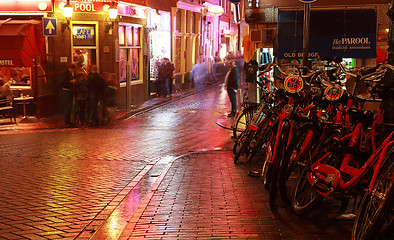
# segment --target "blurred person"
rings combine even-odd
[[[84,57],[80,49],[76,49],[75,51],[74,49],[73,58],[73,62],[78,65],[79,63],[82,66],[84,66]]]
[[[172,93],[173,81],[173,73],[175,69],[173,64],[168,58],[164,58],[164,73],[165,93],[166,91],[165,95],[170,97]]]
[[[90,110],[90,121],[89,126],[97,126],[99,125],[98,104],[103,95],[105,88],[105,82],[103,77],[99,75],[97,66],[92,64],[91,68],[91,72],[88,78],[87,86],[88,90],[88,95]]]
[[[216,52],[214,58],[214,62],[217,63],[221,61],[221,59],[219,55],[219,52]]]
[[[157,84],[156,84],[158,96],[160,97],[164,97],[166,96],[165,85],[165,58],[163,58],[161,62],[157,64],[158,66],[157,70],[158,72]]]
[[[17,72],[17,76],[16,81],[19,82],[23,83],[27,83],[27,79],[25,77],[24,79],[23,72],[21,69],[17,68],[16,70]]]
[[[77,68],[76,64],[72,63],[71,62],[66,70],[63,75],[62,80],[62,85],[64,101],[64,115],[65,113],[64,120],[65,126],[66,128],[75,127],[75,124],[72,123],[70,119],[72,111],[73,104],[74,90],[74,85],[76,81],[75,72]]]
[[[12,98],[12,92],[10,88],[10,82],[6,82],[2,79],[0,79],[0,99],[7,99],[11,100]]]
[[[117,77],[115,73],[111,73],[108,79],[107,84],[104,95],[104,104],[109,125],[112,125],[115,119],[115,116],[117,108],[117,98],[118,84]]]
[[[239,87],[240,79],[240,74],[235,62],[236,61],[231,60],[228,62],[229,66],[229,70],[225,78],[225,88],[227,91],[231,104],[231,111],[229,115],[228,113],[228,117],[234,117],[237,111],[237,100],[236,95]]]
[[[87,124],[86,116],[87,114],[88,94],[87,81],[88,79],[86,73],[82,70],[78,68],[76,71],[75,93],[75,94],[77,106],[77,117],[80,125],[84,125]]]

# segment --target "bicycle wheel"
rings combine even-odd
[[[394,239],[394,235],[393,231],[394,227],[394,206],[390,211],[389,216],[385,222],[383,224],[380,235],[385,239]]]
[[[285,151],[280,168],[278,184],[280,195],[283,201],[290,205],[291,203],[290,197],[292,193],[290,190],[294,188],[295,182],[298,178],[300,172],[312,154],[313,150],[316,148],[319,143],[320,131],[316,125],[312,124],[306,124],[301,127],[297,132],[297,134],[293,137]]]
[[[269,124],[272,119],[271,120],[271,116],[266,116],[260,123],[258,127],[258,132],[257,130],[256,136],[250,147],[250,152],[248,156],[248,161],[252,161],[254,158],[256,154],[268,140],[269,133],[270,131]]]
[[[232,129],[233,129],[233,138],[236,139],[239,137],[240,133],[244,131],[250,123],[252,119],[254,114],[256,111],[257,107],[247,107],[249,108],[245,108],[239,113],[234,121]]]
[[[315,207],[321,202],[323,198],[312,186],[309,182],[306,176],[309,170],[309,166],[305,166],[302,170],[299,177],[297,182],[295,188],[292,198],[292,202],[291,206],[293,212],[300,215],[308,212]]]
[[[247,129],[246,131],[242,132],[239,138],[234,144],[233,152],[235,153],[234,159],[234,163],[238,163],[238,161],[241,156],[242,155],[248,151],[248,149],[249,145],[253,138],[254,134],[254,132],[252,131]]]
[[[330,147],[338,143],[339,139],[338,134],[340,134],[335,132],[328,136],[326,140],[322,142],[308,159],[300,172],[298,178],[294,183],[293,189],[288,189],[291,193],[291,207],[293,212],[297,214],[304,214],[308,212],[315,207],[324,199],[313,187],[309,182],[306,176],[310,169],[310,165],[316,161],[329,152]],[[333,166],[337,166],[339,162],[333,154],[329,154],[322,162]]]
[[[277,187],[279,175],[281,163],[282,161],[282,157],[284,153],[290,133],[290,122],[286,121],[283,121],[280,135],[279,136],[278,142],[274,151],[275,158],[271,161],[273,162],[272,167],[272,173],[269,194],[270,192],[269,199],[270,208],[273,209],[276,207],[276,198],[278,186]]]
[[[263,162],[262,175],[264,186],[268,191],[270,186],[272,174],[272,159],[273,149],[273,145],[275,141],[275,131],[270,130],[269,136],[273,136],[268,138],[272,139],[267,143],[265,150],[265,153]]]
[[[386,227],[389,226],[393,216],[391,215],[394,205],[394,187],[393,183],[394,171],[394,148],[393,146],[385,158],[380,169],[371,193],[365,193],[361,202],[353,228],[352,235],[352,240],[362,240],[373,239],[386,223]]]

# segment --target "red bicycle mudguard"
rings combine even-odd
[[[324,164],[320,163],[316,163],[307,174],[307,178],[309,182],[318,193],[324,197],[328,197],[339,185],[341,177],[341,175],[339,171],[335,168],[331,166]]]

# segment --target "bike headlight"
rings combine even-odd
[[[289,104],[288,104],[284,106],[284,109],[285,113],[289,114],[290,113],[293,111],[293,106]]]

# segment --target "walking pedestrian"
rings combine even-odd
[[[157,92],[159,97],[165,97],[167,93],[166,92],[166,88],[165,67],[165,63],[166,59],[164,57],[161,62],[158,66],[158,78],[156,88],[157,86]]]
[[[75,63],[70,63],[66,71],[64,72],[62,82],[62,86],[64,102],[64,120],[65,126],[66,128],[75,127],[75,124],[72,123],[70,119],[73,105],[74,89],[74,85],[76,81],[75,78],[75,72],[77,67]]]
[[[105,87],[105,82],[103,77],[99,75],[97,66],[93,65],[91,68],[91,72],[88,78],[87,89],[88,87],[88,95],[90,110],[90,121],[89,126],[97,126],[99,125],[98,104],[103,95]]]
[[[88,96],[87,79],[88,81],[87,76],[83,69],[80,69],[76,71],[76,77],[75,90],[75,94],[77,106],[77,114],[78,120],[80,125],[84,125],[87,124],[86,118],[87,112]]]
[[[234,117],[237,111],[237,101],[236,97],[239,86],[240,78],[240,74],[235,62],[236,61],[231,60],[228,62],[229,66],[229,70],[226,76],[225,81],[225,87],[227,91],[231,104],[231,111],[229,115],[226,117]]]
[[[111,73],[108,80],[104,95],[104,103],[105,107],[106,115],[108,119],[108,124],[111,125],[113,124],[117,107],[117,95],[118,85],[117,78],[115,73]]]
[[[165,84],[166,96],[171,96],[172,92],[173,82],[173,73],[175,69],[173,64],[168,58],[164,58],[164,72]]]

